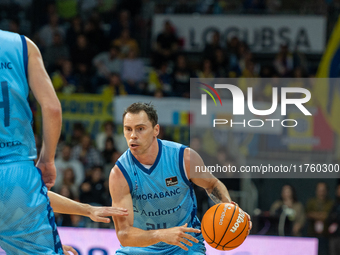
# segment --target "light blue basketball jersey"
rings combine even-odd
[[[26,38],[17,34],[0,30],[0,118],[0,163],[7,163],[19,161],[32,160],[36,158],[36,149],[34,136],[32,128],[32,113],[28,102],[29,88],[27,80],[27,64],[28,60]]]
[[[156,160],[150,169],[145,168],[132,154],[129,149],[119,158],[116,164],[124,175],[129,185],[133,203],[134,213],[134,221],[133,226],[144,230],[162,229],[185,225],[187,222],[189,227],[200,229],[200,223],[196,215],[197,205],[195,196],[192,185],[185,174],[183,157],[185,146],[177,143],[162,140],[158,140],[159,150]],[[183,250],[177,246],[170,245],[162,242],[143,248],[139,247],[123,247],[117,251],[117,254],[182,254]],[[202,252],[199,254],[204,254],[205,248],[203,242],[202,234],[190,233],[201,241],[188,249]]]

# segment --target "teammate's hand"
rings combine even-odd
[[[56,168],[54,162],[51,162],[47,163],[43,162],[39,159],[38,163],[37,163],[36,167],[40,169],[42,173],[42,178],[45,184],[49,191],[52,187],[53,187],[56,179]]]
[[[184,244],[191,246],[193,245],[192,242],[198,243],[199,241],[195,238],[189,234],[186,234],[186,232],[200,233],[200,229],[188,228],[187,226],[187,222],[185,225],[162,230],[159,230],[164,234],[161,236],[161,240],[166,243],[172,245],[176,245],[183,249],[183,250],[188,251],[188,249]]]
[[[78,255],[78,253],[75,249],[70,246],[64,245],[62,245],[64,254],[67,255],[71,254],[68,252],[70,252],[74,255]]]
[[[97,222],[110,223],[110,219],[106,217],[119,216],[128,216],[128,214],[127,209],[114,207],[101,207],[91,206],[90,210],[90,214],[89,216],[93,221]]]
[[[248,218],[249,225],[248,230],[248,236],[250,233],[251,228],[252,230],[252,223],[250,215],[244,211],[243,211],[246,215]],[[240,206],[236,203],[232,201],[231,203],[239,207]],[[241,207],[240,209],[242,210]]]

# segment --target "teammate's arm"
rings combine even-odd
[[[54,212],[65,214],[69,214],[85,216],[91,218],[93,221],[98,222],[109,223],[110,219],[106,217],[117,216],[128,216],[127,210],[122,208],[108,207],[90,206],[92,205],[80,203],[76,201],[72,200],[60,195],[50,191],[49,190],[48,194],[50,201],[52,207]]]
[[[118,217],[114,216],[113,218],[115,225],[117,236],[122,246],[143,247],[149,246],[160,242],[164,242],[172,245],[176,245],[187,251],[188,249],[184,244],[192,247],[192,242],[198,243],[197,239],[186,233],[187,232],[192,232],[199,233],[200,230],[192,228],[188,228],[186,224],[182,226],[167,229],[151,230],[143,230],[139,228],[133,227],[134,215],[132,198],[131,198],[129,186],[124,176],[118,167],[115,165],[111,172],[109,181],[110,191],[112,199],[112,206],[128,209],[128,217]]]
[[[41,55],[41,54],[38,48],[30,39],[26,38],[28,54],[28,83],[35,97],[41,106],[43,126],[43,141],[40,155],[37,166],[42,172],[43,179],[48,189],[50,189],[54,184],[56,176],[56,170],[54,164],[54,160],[56,148],[59,139],[61,128],[61,106],[54,89],[51,81],[45,69]]]

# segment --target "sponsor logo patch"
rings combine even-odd
[[[178,180],[176,175],[175,177],[166,178],[165,181],[166,182],[166,186],[173,186],[178,184]]]

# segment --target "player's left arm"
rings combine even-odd
[[[109,223],[111,220],[106,217],[119,216],[128,216],[127,209],[112,207],[106,207],[92,206],[88,204],[79,203],[79,202],[72,200],[60,195],[50,191],[49,190],[48,194],[50,201],[52,207],[54,212],[65,214],[70,214],[84,216],[91,218],[93,221],[98,222]]]
[[[224,184],[220,181],[208,171],[206,172],[201,172],[191,178],[190,175],[190,169],[194,170],[196,166],[204,167],[204,163],[201,157],[197,152],[187,147],[184,151],[184,159],[185,169],[188,179],[197,185],[205,189],[209,197],[216,203],[234,203],[231,199],[228,191]],[[252,227],[251,217],[246,213],[248,217],[249,221],[249,232]]]
[[[190,180],[197,185],[205,189],[210,198],[216,203],[231,203],[232,201],[228,191],[224,184],[215,177],[209,172],[202,172],[195,174],[195,177],[191,178],[190,175],[190,166],[193,171],[196,166],[204,167],[204,163],[202,159],[198,153],[192,149],[186,148],[184,151],[184,157],[185,169],[189,180]],[[196,176],[199,174],[199,177]]]

